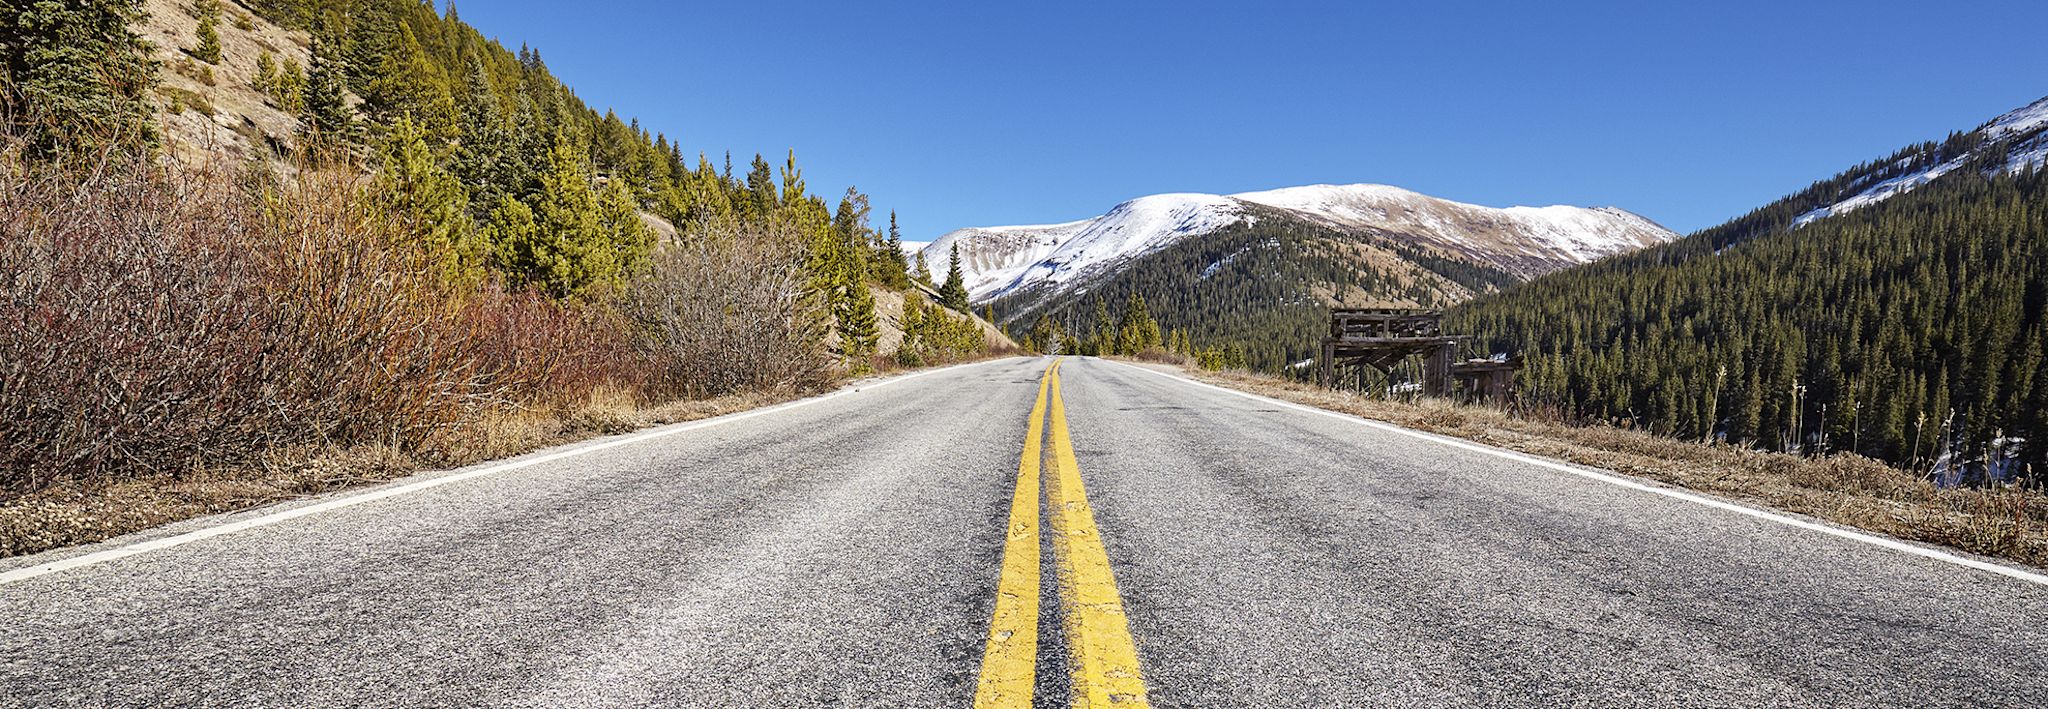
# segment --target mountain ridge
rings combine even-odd
[[[1565,205],[1497,208],[1446,200],[1390,185],[1361,183],[1345,185],[1317,184],[1224,195],[1201,193],[1162,193],[1125,200],[1100,216],[1061,223],[962,228],[946,233],[923,248],[926,259],[935,266],[945,263],[954,245],[959,243],[968,290],[978,303],[1046,285],[1061,287],[1095,276],[1181,240],[1211,234],[1224,226],[1266,218],[1293,218],[1342,232],[1386,236],[1462,260],[1496,264],[1520,279],[1679,237],[1648,218],[1614,207],[1585,208]]]

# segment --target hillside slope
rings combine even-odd
[[[229,0],[222,2],[227,20],[216,25],[222,52],[218,64],[202,63],[188,54],[199,22],[199,13],[191,3],[174,0],[144,0],[145,17],[135,31],[151,43],[155,57],[163,66],[157,90],[167,156],[189,165],[219,159],[237,162],[268,157],[295,140],[300,120],[257,87],[261,61],[267,54],[275,72],[286,66],[304,67],[311,65],[311,36],[306,32],[286,29]]]
[[[1920,144],[1857,167],[1723,225],[1671,244],[1546,277],[1457,308],[1451,325],[1482,336],[1490,347],[1529,354],[1524,400],[1558,407],[1577,416],[1621,421],[1682,437],[1730,440],[1775,450],[1850,451],[1923,469],[1951,452],[1955,461],[1994,461],[1994,468],[1942,466],[1950,477],[2041,478],[2048,444],[2048,380],[2040,370],[2048,342],[2048,190],[2041,168],[2048,99],[1937,143]]]

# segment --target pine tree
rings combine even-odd
[[[922,295],[913,293],[906,295],[900,320],[902,335],[894,357],[901,366],[912,367],[925,365],[925,345],[923,338],[928,315]]]
[[[15,2],[0,4],[0,102],[12,110],[0,112],[14,134],[23,137],[32,156],[45,157],[64,152],[110,147],[133,155],[149,152],[156,140],[150,93],[156,81],[157,64],[151,59],[148,44],[131,30],[142,18],[142,0],[101,0],[92,2]]]
[[[427,54],[408,23],[398,24],[395,46],[382,55],[368,81],[363,83],[365,108],[378,123],[386,124],[402,116],[412,117],[424,127],[429,135],[446,139],[454,136],[457,120],[446,74]]]
[[[312,57],[304,95],[301,132],[314,145],[335,145],[351,140],[356,124],[354,110],[349,105],[343,70],[326,46],[316,41],[311,50]]]
[[[480,280],[483,251],[468,211],[468,199],[462,187],[454,177],[440,167],[438,158],[427,144],[424,131],[409,118],[401,118],[393,128],[385,144],[383,169],[378,178],[379,203],[388,210],[387,217],[397,225],[400,231],[427,250],[439,265],[443,275],[452,282],[468,284]]]
[[[934,279],[928,267],[924,254],[922,250],[915,254],[913,277],[916,281],[928,287],[935,287]]]
[[[596,275],[599,280],[618,282],[624,278],[644,272],[649,265],[654,247],[655,234],[642,218],[637,201],[633,198],[634,190],[624,176],[615,176],[606,181],[598,202],[598,219],[608,252],[600,261],[609,271]]]
[[[836,312],[844,355],[858,365],[864,366],[867,357],[874,354],[879,334],[879,326],[873,291],[864,283],[857,283],[848,289],[848,296],[842,300],[844,305]]]
[[[1044,354],[1056,354],[1064,338],[1059,331],[1057,325],[1048,317],[1042,315],[1032,324],[1029,337],[1038,347],[1037,351]]]
[[[501,197],[513,194],[525,183],[524,172],[512,159],[513,140],[509,134],[499,99],[481,62],[472,58],[465,83],[458,143],[450,169],[475,198],[474,203],[480,207],[496,204]]]
[[[278,78],[278,65],[272,54],[268,51],[263,51],[259,53],[257,64],[257,72],[250,86],[259,92],[268,95],[272,94]]]
[[[288,57],[281,62],[265,90],[273,106],[286,113],[299,116],[303,111],[308,79],[305,72],[297,60]]]
[[[613,286],[626,267],[623,259],[629,255],[612,230],[625,228],[615,205],[600,205],[615,200],[610,194],[603,199],[592,189],[582,154],[565,140],[558,140],[546,168],[539,175],[539,185],[531,206],[533,229],[507,228],[498,231],[494,251],[513,282],[564,299]],[[493,225],[502,221],[494,215]]]
[[[885,283],[898,290],[910,288],[910,265],[904,253],[896,213],[891,210],[887,238],[884,248],[887,267],[883,270]]]
[[[950,251],[949,270],[944,284],[940,290],[941,302],[948,308],[961,312],[967,312],[970,306],[968,293],[964,283],[964,276],[958,244],[954,243]]]
[[[1099,356],[1108,356],[1117,354],[1117,341],[1118,327],[1107,308],[1105,299],[1098,295],[1094,299],[1094,331],[1090,353]]]
[[[1133,355],[1146,350],[1158,347],[1161,343],[1160,329],[1150,315],[1144,299],[1134,291],[1129,295],[1126,308],[1117,330],[1115,354]]]
[[[220,7],[217,1],[205,0],[200,3],[200,15],[195,34],[196,44],[189,52],[193,57],[208,64],[217,64],[221,61],[222,51],[221,42],[217,27],[220,15]]]
[[[745,180],[746,190],[749,197],[750,213],[758,218],[774,214],[780,206],[773,174],[770,166],[758,152],[754,157]]]
[[[524,203],[510,196],[501,196],[491,208],[488,217],[479,232],[479,238],[494,268],[508,275],[508,280],[515,285],[529,281],[528,271],[535,261],[530,251],[539,238],[539,230],[533,210]]]

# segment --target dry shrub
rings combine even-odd
[[[0,373],[0,428],[8,489],[34,489],[59,479],[178,472],[206,458],[234,461],[281,444],[362,438],[404,441],[446,418],[450,400],[476,389],[479,374],[465,362],[449,367],[443,312],[425,303],[402,258],[360,234],[360,222],[331,203],[292,196],[274,200],[274,212],[256,208],[233,180],[216,172],[176,177],[145,168],[100,172],[80,180],[63,170],[14,168],[0,178],[0,269],[11,275],[0,289],[7,304],[0,329],[0,358],[12,364]]]
[[[1469,421],[1465,414],[1456,407],[1446,404],[1433,403],[1416,407],[1418,411],[1415,418],[1426,427],[1435,430],[1452,430],[1464,427]]]
[[[684,242],[667,244],[654,255],[651,271],[628,289],[622,308],[635,323],[635,349],[650,369],[649,388],[655,396],[697,398],[720,396],[744,390],[815,388],[832,378],[823,349],[823,324],[808,297],[798,234],[789,227],[724,221],[699,224]]]
[[[221,170],[171,171],[143,165],[31,165],[6,159],[0,176],[0,376],[0,489],[18,494],[63,481],[99,481],[187,473],[195,469],[259,462],[265,452],[301,446],[383,445],[410,452],[427,447],[488,408],[577,400],[604,380],[638,377],[620,326],[597,308],[563,306],[533,296],[453,288],[437,279],[430,257],[382,232],[353,170],[302,170],[286,181],[250,179]]]
[[[24,161],[19,145],[0,136],[0,557],[98,539],[160,523],[403,474],[424,464],[462,464],[602,433],[727,413],[815,389],[835,376],[820,345],[821,321],[805,287],[801,241],[789,228],[710,223],[660,250],[652,268],[622,293],[565,301],[506,289],[482,273],[448,275],[439,256],[398,233],[354,166],[307,162],[277,174],[125,163],[110,153],[69,165]]]
[[[1196,364],[1193,358],[1180,353],[1171,351],[1162,347],[1151,347],[1137,353],[1131,357],[1139,361],[1157,363],[1183,367],[1190,367]]]

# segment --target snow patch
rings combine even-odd
[[[2042,167],[2048,160],[2048,98],[2044,98],[1999,116],[1980,128],[1985,139],[1993,141],[2011,139],[2019,141],[2010,151],[2001,170],[2007,173],[2017,173]],[[1843,200],[1807,212],[1794,219],[1791,227],[1798,228],[1823,218],[1842,214],[1892,198],[1910,191],[1952,172],[1973,157],[1973,153],[1966,153],[1949,161],[1911,173],[1887,179]],[[1892,164],[1894,168],[1911,159],[1910,156]]]
[[[1967,156],[1915,172],[1885,180],[1853,196],[1836,203],[1809,211],[1794,219],[1793,228],[1802,227],[1816,220],[1844,213],[1886,200],[1926,184],[1960,167]]]

